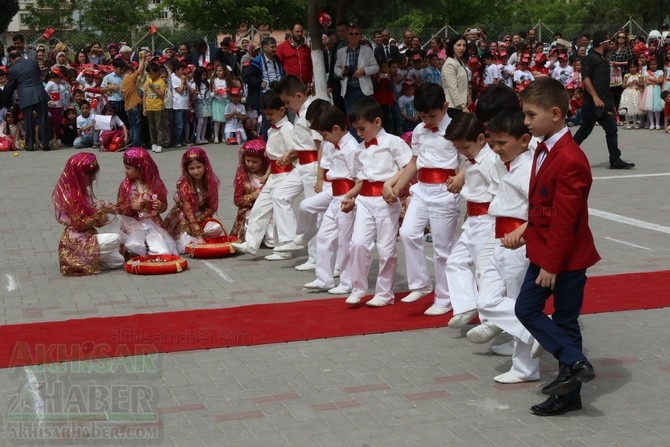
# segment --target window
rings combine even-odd
[[[157,5],[162,3],[162,0],[151,0],[151,4]]]
[[[30,14],[26,14],[22,13],[20,15],[20,22],[23,24],[27,23],[28,19],[30,18]]]
[[[169,15],[169,11],[161,11],[160,17],[161,19],[166,20],[170,18]]]

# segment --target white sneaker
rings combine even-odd
[[[393,299],[389,300],[379,297],[375,296],[370,300],[365,303],[366,306],[371,307],[379,308],[380,307],[384,307],[388,305],[390,305],[394,303]]]
[[[215,144],[219,144],[219,139],[217,138],[215,138],[213,142]]]
[[[415,291],[410,292],[408,295],[401,299],[401,301],[405,303],[409,303],[414,302],[427,295],[431,293],[433,290],[429,288],[421,290]]]
[[[353,305],[359,304],[362,298],[361,296],[353,294],[352,294],[345,300],[346,304]]]
[[[536,358],[540,357],[545,350],[544,349],[537,340],[534,340],[533,343],[531,350],[531,354],[530,354],[532,358]]]
[[[163,149],[161,146],[157,145],[154,151],[156,153],[160,153],[164,150]]]
[[[151,150],[153,152],[157,151],[156,150],[157,145],[153,144],[152,143]]]
[[[502,333],[502,329],[487,321],[483,322],[483,323],[468,331],[466,335],[469,341],[473,343],[480,344],[486,343],[492,340],[499,334]]]
[[[477,310],[471,310],[458,314],[454,315],[450,320],[447,325],[449,328],[458,329],[462,328],[471,323],[472,321],[478,314]]]
[[[275,253],[276,252],[287,252],[298,251],[303,249],[306,247],[303,245],[299,245],[294,242],[290,242],[274,248]]]
[[[304,263],[297,266],[295,266],[295,269],[299,271],[306,271],[315,270],[316,266],[316,264],[308,261]]]
[[[523,378],[519,377],[511,371],[507,372],[494,377],[494,381],[498,383],[505,384],[511,384],[528,382],[537,381],[540,377],[534,378]]]
[[[254,255],[256,254],[256,250],[253,250],[246,242],[242,243],[232,242],[231,244],[232,248],[241,253],[244,253]]]
[[[315,290],[327,290],[333,288],[333,286],[331,285],[324,285],[323,282],[317,279],[311,282],[307,283],[302,286],[306,289]]]
[[[328,290],[328,294],[341,295],[351,294],[351,289],[347,287],[340,284],[340,285],[337,286]]]
[[[453,306],[449,305],[445,307],[446,306],[441,306],[437,304],[432,304],[424,313],[424,315],[429,316],[436,316],[443,315],[451,311]]]
[[[502,344],[496,345],[492,345],[489,349],[495,354],[501,356],[512,356],[514,348],[514,342],[510,341]]]
[[[292,258],[292,254],[288,253],[274,253],[264,257],[265,260],[272,261],[278,261],[290,259]]]

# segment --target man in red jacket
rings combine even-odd
[[[553,416],[582,408],[580,394],[581,384],[595,378],[595,372],[582,351],[582,338],[578,320],[581,311],[587,269],[600,259],[588,223],[588,197],[592,181],[589,160],[574,140],[565,123],[569,102],[567,91],[559,81],[548,76],[533,81],[520,95],[525,116],[525,123],[533,135],[542,139],[535,152],[529,190],[528,226],[523,236],[530,264],[514,309],[517,317],[544,349],[552,353],[559,362],[559,375],[541,390],[550,397],[544,402],[531,407],[531,413],[542,416]],[[543,311],[546,300],[554,294],[554,311],[551,319]]]
[[[303,27],[299,24],[295,24],[292,29],[291,37],[277,46],[276,55],[280,60],[287,74],[293,74],[299,77],[306,85],[310,86],[313,81],[313,70],[310,47],[305,43]]]

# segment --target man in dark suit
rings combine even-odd
[[[9,79],[5,87],[4,92],[6,98],[11,98],[14,91],[18,91],[18,100],[23,116],[26,139],[26,150],[35,150],[35,121],[33,115],[36,111],[40,132],[40,140],[44,151],[49,150],[50,129],[48,115],[48,104],[50,98],[44,87],[41,78],[41,71],[36,61],[22,58],[20,52],[12,50],[8,57],[11,64],[8,71]]]
[[[191,53],[191,62],[198,67],[201,66],[206,67],[210,63],[221,62],[220,49],[214,44],[208,44],[201,37],[192,44],[193,49]]]
[[[382,43],[376,47],[374,51],[374,55],[378,62],[384,62],[390,59],[395,61],[399,61],[401,56],[397,46],[389,44],[390,38],[390,33],[388,29],[384,29],[381,33]]]
[[[21,57],[25,59],[36,60],[36,51],[30,48],[25,48],[25,37],[21,34],[16,34],[12,36],[14,48],[19,52]]]
[[[595,371],[583,352],[582,337],[578,320],[581,311],[586,280],[586,270],[600,260],[588,222],[588,197],[592,181],[589,160],[575,141],[565,123],[569,102],[567,91],[559,81],[549,77],[542,77],[531,83],[520,95],[525,116],[525,123],[533,135],[543,139],[536,149],[529,187],[528,225],[523,235],[530,264],[514,308],[517,317],[539,344],[558,360],[560,369],[556,379],[542,388],[543,393],[550,396],[547,400],[530,408],[532,413],[541,416],[554,416],[582,408],[580,394],[581,384],[595,378]],[[554,294],[554,311],[551,319],[544,313],[545,301]]]

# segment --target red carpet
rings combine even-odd
[[[431,297],[409,304],[401,303],[378,309],[346,306],[343,298],[329,298],[278,304],[263,304],[221,309],[197,310],[100,318],[92,318],[54,322],[7,325],[0,327],[0,367],[7,367],[77,360],[112,357],[274,343],[439,327],[445,326],[452,314],[439,317],[425,317],[422,312],[431,304]],[[670,306],[670,297],[666,285],[670,280],[670,271],[653,272],[597,277],[588,279],[583,311],[585,314],[666,307]]]

